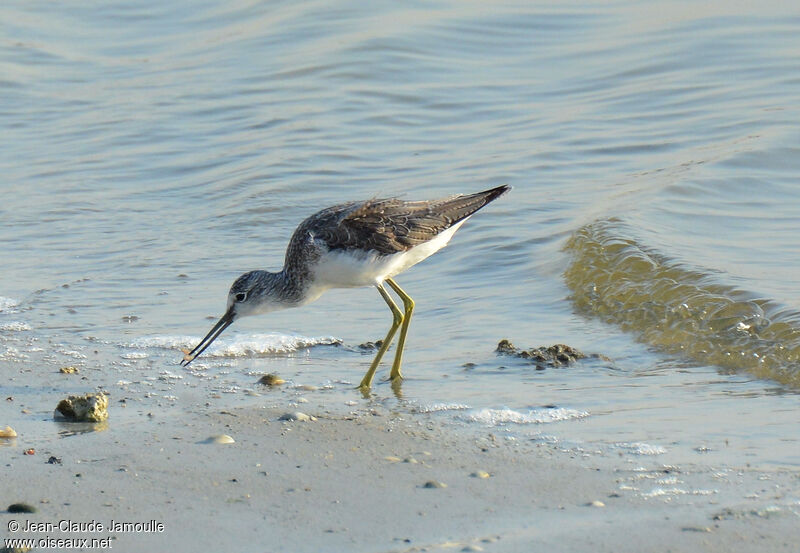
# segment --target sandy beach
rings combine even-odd
[[[37,513],[3,513],[4,538],[97,540],[95,549],[107,543],[113,551],[169,550],[175,552],[226,550],[285,552],[526,551],[751,552],[795,551],[800,532],[798,521],[800,482],[797,472],[782,470],[767,472],[740,467],[670,466],[667,458],[648,459],[567,451],[556,445],[511,440],[486,431],[471,436],[443,431],[426,415],[392,412],[377,404],[349,417],[308,409],[311,420],[278,420],[291,411],[250,407],[219,411],[210,407],[163,419],[152,413],[125,428],[111,422],[52,443],[30,444],[21,436],[10,445],[3,478],[6,503],[28,503]],[[88,430],[92,425],[62,424],[65,432]],[[210,443],[208,439],[225,434],[235,443]],[[34,456],[23,454],[28,445],[37,445]],[[35,550],[64,550],[38,546]]]

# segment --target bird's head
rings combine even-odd
[[[242,275],[235,280],[228,293],[226,309],[225,313],[195,348],[190,351],[184,350],[184,357],[180,365],[186,366],[211,345],[222,332],[236,320],[242,317],[272,311],[278,309],[283,306],[275,299],[275,284],[278,280],[278,274],[265,271],[252,271]]]

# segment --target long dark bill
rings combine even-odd
[[[232,307],[224,314],[211,330],[191,352],[185,352],[184,359],[180,362],[183,367],[187,366],[207,348],[228,326],[234,322],[234,313]]]

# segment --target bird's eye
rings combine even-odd
[[[246,298],[246,293],[242,292],[235,294],[235,301],[238,302],[243,302]]]

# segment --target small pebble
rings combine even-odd
[[[480,470],[470,474],[471,477],[485,479],[490,477],[490,475],[487,471]]]
[[[425,488],[446,488],[447,486],[445,483],[433,480],[429,481],[428,481],[422,486]]]
[[[13,438],[17,437],[17,433],[10,426],[6,426],[4,429],[0,429],[0,438],[10,439]]]
[[[236,442],[230,435],[224,434],[219,435],[211,436],[204,443],[219,444],[231,444]]]
[[[477,545],[467,545],[460,550],[463,552],[481,552],[485,550],[481,547]]]
[[[54,456],[50,456],[47,462],[49,464],[62,464],[62,459]]]
[[[9,513],[36,513],[37,509],[33,506],[26,503],[16,503],[9,505],[8,509],[7,509]]]
[[[305,422],[310,421],[315,419],[304,413],[298,411],[296,412],[286,413],[280,416],[278,420],[283,421],[296,421]]]
[[[414,464],[418,464],[420,462],[413,457],[408,457],[404,459],[403,460],[404,463]]]
[[[59,373],[64,374],[74,374],[79,373],[79,369],[77,367],[73,366],[67,366],[59,369]]]
[[[281,379],[276,373],[271,373],[261,377],[258,382],[260,384],[272,387],[281,385],[285,383],[285,380]]]
[[[389,462],[396,463],[400,462],[402,460],[398,457],[394,456],[388,456],[383,459]]]
[[[602,501],[596,500],[593,501],[588,503],[587,502],[587,506],[596,507],[605,507],[605,505]]]

